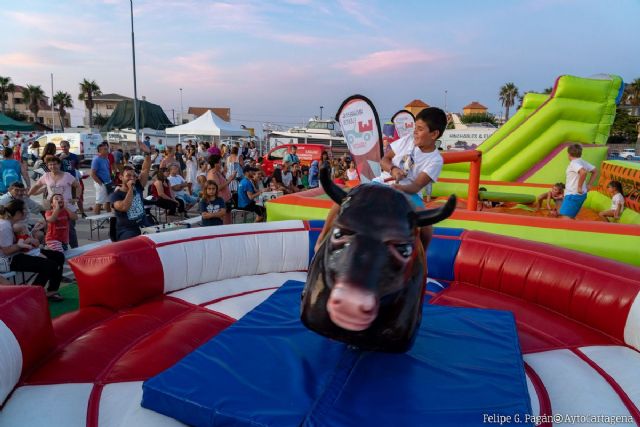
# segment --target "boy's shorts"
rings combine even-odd
[[[571,194],[569,195],[565,195],[564,199],[558,213],[562,216],[566,216],[571,218],[575,218],[580,210],[587,196],[586,194]]]

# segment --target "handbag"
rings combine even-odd
[[[6,273],[10,271],[11,271],[10,266],[11,262],[9,258],[7,257],[0,257],[0,273]]]

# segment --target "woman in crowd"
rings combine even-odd
[[[193,187],[195,186],[198,169],[198,162],[195,151],[192,146],[187,146],[186,151],[184,158],[186,169],[186,173],[185,180],[190,186],[189,188],[191,192],[195,191]]]
[[[53,156],[49,156],[46,161],[46,165],[49,172],[46,172],[29,191],[29,196],[35,195],[44,192],[49,196],[45,196],[48,200],[52,195],[59,194],[63,195],[64,204],[68,209],[75,213],[77,210],[75,195],[79,193],[79,184],[77,179],[69,173],[61,171],[62,162],[60,158]],[[75,218],[69,221],[69,245],[73,248],[78,247],[78,240],[75,227],[76,223]]]
[[[351,181],[352,180],[358,180],[359,178],[359,174],[356,168],[356,166],[355,161],[351,160],[349,164],[349,167],[346,172],[347,174],[347,179]]]
[[[207,174],[207,181],[212,181],[217,184],[218,192],[218,196],[224,200],[227,213],[224,218],[224,224],[231,224],[231,218],[230,213],[233,207],[233,203],[232,194],[229,187],[232,183],[237,182],[235,170],[228,178],[225,175],[222,168],[222,160],[220,156],[211,156],[209,159],[210,168]]]
[[[22,200],[16,199],[11,201],[5,206],[0,206],[0,258],[3,258],[3,263],[8,263],[11,271],[20,271],[33,272],[37,274],[33,284],[45,287],[48,282],[47,296],[50,301],[62,301],[63,297],[58,292],[62,277],[63,266],[65,258],[63,253],[44,249],[39,252],[45,257],[30,255],[24,252],[32,250],[34,245],[40,242],[33,242],[23,239],[17,240],[13,231],[13,225],[25,219],[25,205]]]
[[[42,154],[38,160],[35,163],[33,167],[33,174],[32,178],[37,181],[44,173],[49,172],[46,162],[47,156],[55,156],[57,151],[55,143],[47,143],[43,149]],[[46,199],[46,193],[45,196]]]
[[[156,200],[155,203],[159,207],[167,210],[169,215],[176,216],[176,210],[181,213],[186,213],[184,201],[174,198],[170,184],[167,178],[168,174],[167,168],[160,168],[151,187],[151,192]]]

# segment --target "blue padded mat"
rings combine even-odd
[[[306,329],[299,321],[301,282],[290,281],[243,318],[167,370],[145,382],[142,406],[195,426],[409,426],[429,425],[458,426],[486,425],[485,415],[523,416],[531,412],[524,372],[513,316],[509,312],[424,305],[422,325],[414,347],[404,355],[364,352],[324,338]]]

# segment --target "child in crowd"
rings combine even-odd
[[[564,193],[565,187],[564,183],[560,183],[553,184],[553,187],[549,191],[542,194],[537,197],[535,204],[535,208],[539,209],[541,206],[544,199],[546,204],[546,209],[550,211],[551,216],[558,216],[558,211],[561,207],[562,203],[564,199]],[[553,209],[551,205],[551,200],[553,199],[554,203]]]
[[[31,246],[31,248],[25,248],[21,251],[25,253],[32,256],[39,256],[43,258],[47,258],[42,254],[40,252],[40,243],[37,239],[33,238],[30,232],[29,232],[27,223],[23,222],[18,222],[13,225],[13,230],[17,241],[20,242],[21,241],[27,245]]]
[[[215,226],[223,224],[223,218],[226,213],[225,202],[222,198],[218,196],[218,186],[214,181],[209,180],[201,187],[203,188],[202,197],[199,203],[199,209],[202,215],[202,226]]]
[[[625,202],[623,190],[622,185],[619,181],[609,181],[609,183],[607,186],[607,192],[611,195],[612,199],[612,203],[610,209],[599,213],[599,216],[607,220],[618,220],[622,214],[624,207]]]
[[[64,199],[62,194],[55,194],[50,198],[51,209],[45,212],[45,217],[48,224],[48,229],[45,238],[45,242],[49,250],[61,252],[67,249],[69,241],[69,224],[70,220],[77,220],[76,213],[68,209],[65,205]]]
[[[199,198],[203,197],[204,193],[203,189],[206,182],[207,182],[207,178],[206,175],[199,175],[196,177],[196,181],[193,185],[193,195],[198,198]]]
[[[574,144],[568,147],[568,155],[570,162],[566,171],[566,179],[565,198],[559,210],[559,215],[567,218],[574,219],[580,210],[587,196],[588,186],[592,186],[596,177],[596,167],[587,162],[581,158],[582,152],[582,146],[579,144]],[[587,174],[591,174],[590,178],[587,182]]]
[[[303,166],[302,169],[302,175],[301,179],[304,189],[308,189],[310,187],[309,182],[309,168],[305,166]]]
[[[344,174],[344,173],[340,168],[336,167],[333,171],[333,182],[340,185],[345,185]]]

